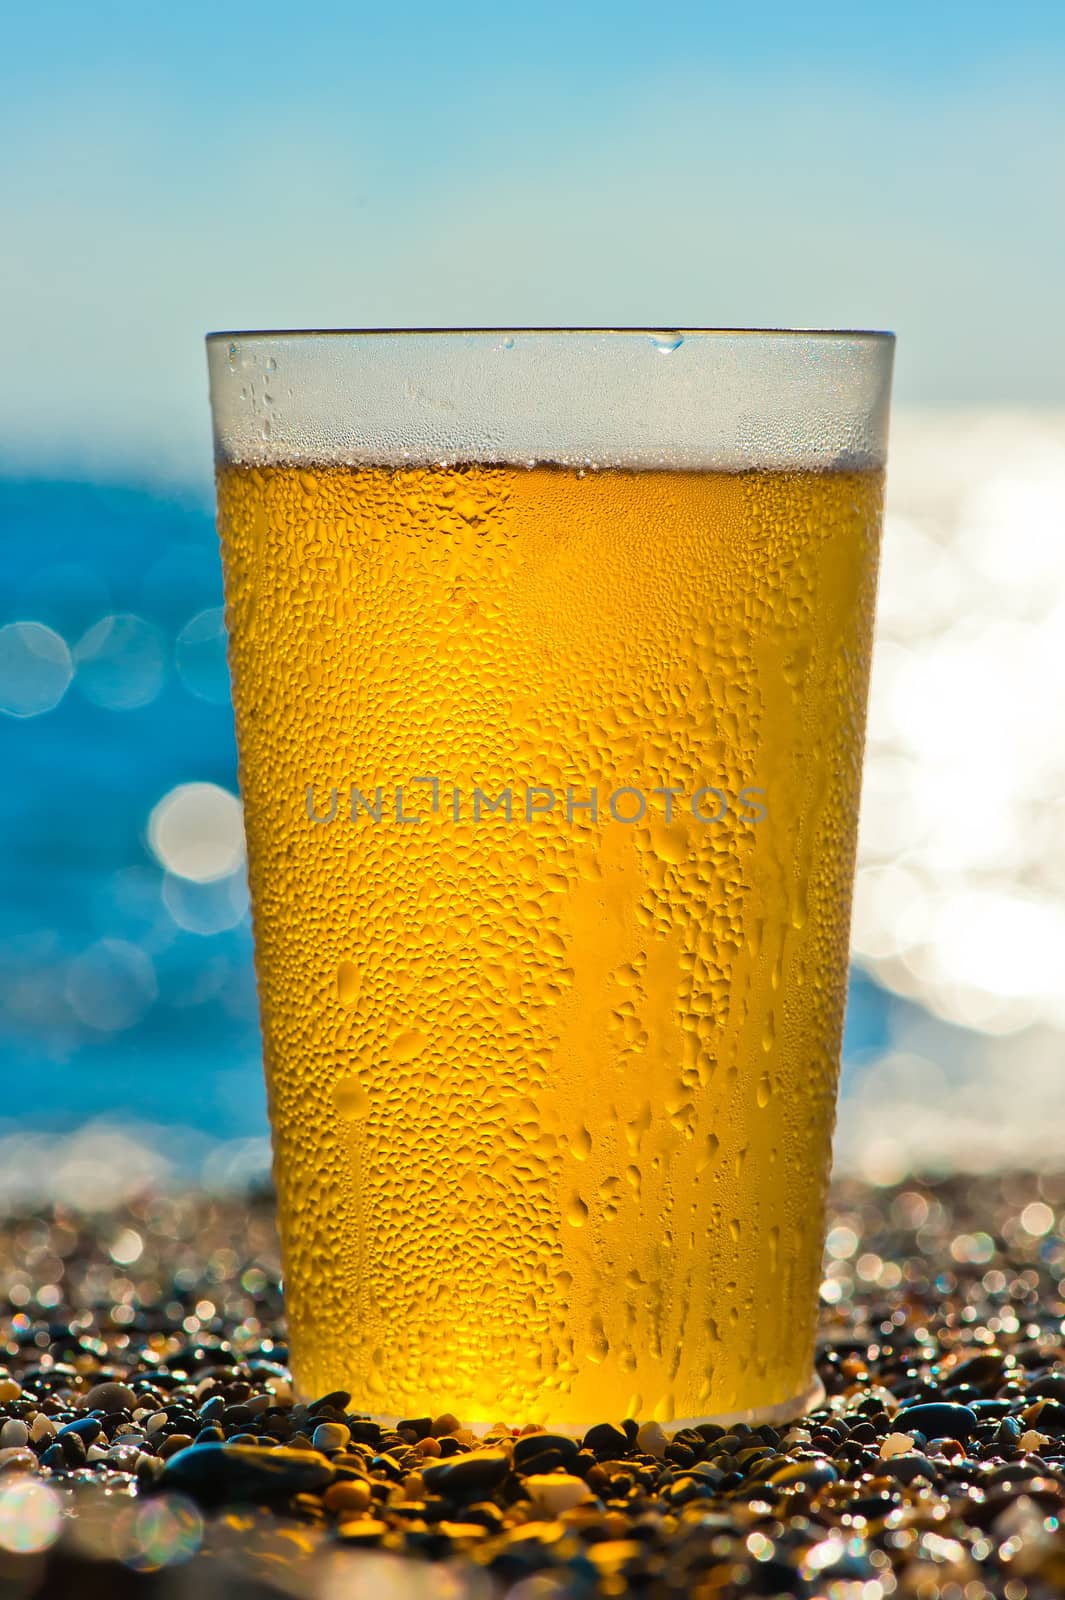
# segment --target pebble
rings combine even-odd
[[[321,1499],[326,1508],[337,1513],[362,1513],[370,1506],[372,1498],[371,1485],[366,1480],[349,1481],[333,1483],[325,1491]]]
[[[159,1194],[112,1218],[39,1211],[0,1224],[0,1270],[32,1291],[24,1312],[6,1324],[0,1426],[0,1457],[5,1499],[18,1472],[53,1481],[75,1508],[33,1580],[40,1593],[125,1593],[131,1574],[107,1556],[84,1557],[69,1537],[82,1481],[106,1485],[115,1504],[170,1490],[204,1508],[206,1545],[246,1552],[248,1572],[211,1583],[212,1553],[180,1569],[203,1593],[243,1593],[267,1569],[291,1596],[311,1592],[313,1568],[297,1569],[313,1551],[343,1562],[358,1587],[375,1581],[354,1559],[443,1561],[441,1580],[529,1600],[635,1595],[672,1600],[704,1592],[728,1600],[764,1595],[963,1595],[968,1600],[1050,1600],[1065,1592],[1065,1558],[1054,1522],[1065,1522],[1065,1393],[1060,1286],[1065,1248],[1060,1232],[1030,1239],[1017,1219],[1033,1195],[1065,1210],[1065,1179],[1011,1174],[873,1189],[845,1179],[837,1191],[840,1212],[861,1248],[832,1269],[838,1299],[823,1308],[816,1362],[827,1400],[794,1424],[673,1427],[642,1418],[594,1422],[579,1441],[537,1425],[519,1429],[503,1419],[477,1441],[445,1391],[393,1430],[358,1413],[368,1397],[343,1392],[293,1399],[267,1196],[228,1200]],[[144,1246],[136,1264],[116,1271],[106,1240],[134,1227]],[[35,1252],[50,1264],[60,1303],[36,1310]],[[977,1233],[996,1241],[992,1263],[967,1257]],[[863,1254],[884,1264],[881,1282],[856,1274]],[[382,1395],[374,1403],[391,1415],[411,1407]],[[412,1575],[413,1587],[430,1592],[429,1575]],[[186,1328],[192,1306],[201,1326]]]
[[[914,1438],[909,1434],[900,1432],[892,1432],[887,1435],[880,1445],[879,1455],[882,1460],[888,1460],[895,1456],[901,1455],[913,1450],[915,1442]]]
[[[623,1428],[611,1423],[602,1423],[592,1427],[585,1433],[582,1443],[582,1447],[593,1452],[599,1460],[610,1460],[624,1456],[629,1450],[629,1437]]]
[[[571,1465],[579,1454],[580,1447],[574,1438],[564,1435],[545,1431],[524,1435],[516,1440],[513,1447],[513,1459],[515,1466],[521,1466],[549,1454],[557,1456],[562,1464]]]
[[[920,1432],[927,1440],[952,1439],[964,1442],[977,1426],[978,1416],[967,1405],[945,1402],[935,1402],[924,1404],[916,1404],[901,1411],[896,1415],[895,1422],[907,1430]]]
[[[453,1496],[465,1495],[492,1488],[505,1478],[510,1469],[510,1456],[503,1451],[486,1449],[426,1463],[422,1470],[426,1487],[432,1492]]]
[[[525,1477],[522,1485],[535,1506],[553,1517],[595,1498],[588,1486],[582,1479],[559,1472]]]
[[[643,1453],[652,1455],[659,1459],[664,1459],[670,1441],[661,1425],[654,1421],[642,1424],[637,1433],[637,1446]]]
[[[350,1429],[345,1424],[326,1422],[318,1425],[313,1432],[311,1443],[313,1449],[324,1452],[337,1451],[347,1445],[351,1437]]]
[[[320,1453],[280,1447],[270,1450],[248,1445],[208,1443],[191,1446],[170,1457],[156,1482],[160,1489],[179,1492],[205,1506],[268,1502],[322,1489],[332,1483],[336,1473],[333,1467]]]
[[[136,1405],[136,1396],[128,1386],[122,1383],[110,1381],[98,1384],[91,1388],[83,1398],[81,1404],[87,1411],[99,1411],[108,1414],[124,1410],[132,1411]]]

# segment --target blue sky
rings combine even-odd
[[[363,7],[358,4],[100,2],[22,7],[5,21],[0,277],[5,375],[0,391],[0,462],[203,479],[209,454],[201,336],[209,326],[597,323],[889,326],[899,331],[898,398],[912,404],[1044,405],[1062,402],[1060,312],[1065,262],[1065,13],[1050,4],[735,5],[560,4]]]

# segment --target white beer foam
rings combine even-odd
[[[464,463],[735,471],[754,468],[819,470],[880,467],[885,459],[893,337],[887,334],[755,331],[545,330],[222,333],[209,336],[208,356],[217,459],[237,464],[426,466]]]

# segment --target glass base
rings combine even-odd
[[[677,1419],[661,1426],[667,1434],[674,1434],[682,1430],[709,1424],[728,1428],[736,1424],[745,1424],[752,1427],[762,1424],[775,1424],[796,1421],[825,1401],[825,1391],[820,1379],[815,1376],[806,1390],[795,1396],[772,1405],[689,1418]],[[596,1423],[605,1420],[601,1416],[583,1425],[568,1423],[543,1425],[549,1432],[579,1439]],[[461,1426],[478,1436],[484,1436],[494,1424],[488,1421],[463,1421]],[[369,1419],[387,1427],[395,1427],[400,1419],[394,1416],[374,1415]]]

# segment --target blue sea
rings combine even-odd
[[[190,1129],[206,1142],[264,1141],[267,1133],[249,922],[241,868],[218,881],[187,882],[165,871],[147,837],[151,813],[178,786],[196,784],[236,793],[237,769],[221,619],[222,581],[212,509],[202,496],[117,484],[0,479],[0,516],[5,552],[0,589],[0,748],[3,774],[0,803],[0,1048],[4,1065],[0,1134],[66,1133],[94,1120]],[[885,1047],[896,1002],[868,976],[855,973],[845,1046],[852,1073]]]

